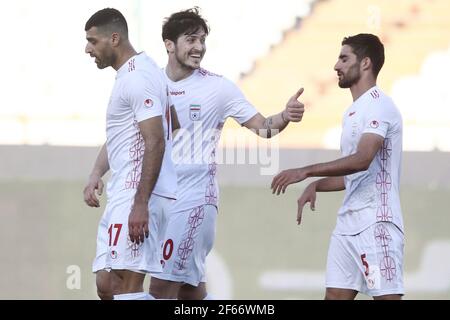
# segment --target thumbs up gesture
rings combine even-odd
[[[304,90],[303,88],[300,88],[287,102],[285,110],[283,110],[282,116],[284,121],[300,122],[302,119],[304,111],[304,104],[299,101],[298,100]]]

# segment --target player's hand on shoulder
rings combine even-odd
[[[99,200],[96,195],[95,193],[96,189],[97,191],[98,196],[102,195],[104,186],[104,184],[100,176],[91,175],[89,178],[88,182],[83,191],[84,199],[85,202],[88,206],[93,207],[100,207],[100,203]]]
[[[304,90],[305,89],[301,88],[289,99],[285,109],[283,112],[283,118],[285,121],[300,122],[302,119],[305,108],[304,109],[304,104],[298,100]]]
[[[294,183],[299,182],[307,178],[306,171],[301,168],[291,169],[285,170],[281,172],[273,178],[271,186],[272,193],[280,194],[280,192],[285,193],[287,186]]]

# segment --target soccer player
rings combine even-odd
[[[232,118],[242,125],[263,137],[270,138],[285,128],[290,121],[297,122],[301,121],[305,106],[297,100],[304,90],[298,90],[288,101],[282,112],[266,118],[259,113],[252,104],[247,101],[237,86],[227,79],[201,68],[200,65],[206,51],[205,41],[209,31],[209,26],[196,8],[174,13],[164,21],[162,35],[168,55],[168,63],[164,71],[169,86],[171,98],[177,112],[181,128],[175,137],[173,155],[178,178],[178,198],[172,207],[165,237],[163,241],[163,273],[152,274],[150,291],[156,298],[187,299],[209,299],[205,284],[205,260],[214,243],[219,192],[216,177],[216,164],[215,160],[216,148],[223,125],[228,118]]]
[[[99,297],[103,299],[125,299],[148,299],[152,297],[142,289],[145,273],[160,271],[160,240],[159,229],[164,227],[166,210],[175,197],[177,183],[176,176],[171,159],[171,137],[170,100],[165,80],[160,69],[145,52],[137,53],[129,41],[127,23],[123,15],[116,9],[106,8],[95,13],[86,23],[85,27],[87,43],[85,52],[94,58],[98,68],[103,69],[111,66],[117,71],[116,78],[106,113],[106,131],[107,139],[98,156],[84,192],[84,200],[90,206],[99,208],[99,202],[94,190],[101,194],[103,187],[101,177],[110,169],[112,174],[107,187],[108,202],[98,228],[96,257],[93,264]]]
[[[338,60],[334,67],[339,79],[339,88],[350,88],[354,103],[344,112],[341,142],[342,159],[283,171],[273,178],[271,189],[277,194],[284,193],[287,186],[310,177],[326,177],[309,184],[298,200],[297,223],[301,223],[303,207],[308,201],[312,210],[315,208],[316,192],[324,192],[345,190],[345,197],[337,216],[337,223],[330,240],[327,262],[325,299],[354,299],[359,291],[376,299],[400,299],[404,292],[402,276],[404,239],[403,224],[399,195],[399,186],[402,151],[402,116],[392,100],[382,92],[376,84],[377,76],[384,63],[384,46],[376,36],[371,34],[360,34],[344,38]]]

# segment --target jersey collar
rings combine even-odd
[[[117,70],[116,79],[117,79],[123,76],[128,73],[133,71],[137,69],[138,62],[145,58],[145,52],[143,52],[143,51],[131,57]]]

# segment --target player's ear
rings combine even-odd
[[[174,42],[168,39],[165,39],[164,42],[166,49],[167,53],[173,53],[175,50],[175,46]]]
[[[364,57],[361,61],[361,66],[362,70],[370,70],[372,66],[372,63],[370,58],[368,57]]]
[[[111,34],[111,39],[110,37],[112,47],[115,47],[119,45],[121,39],[120,38],[120,34],[115,32]]]

